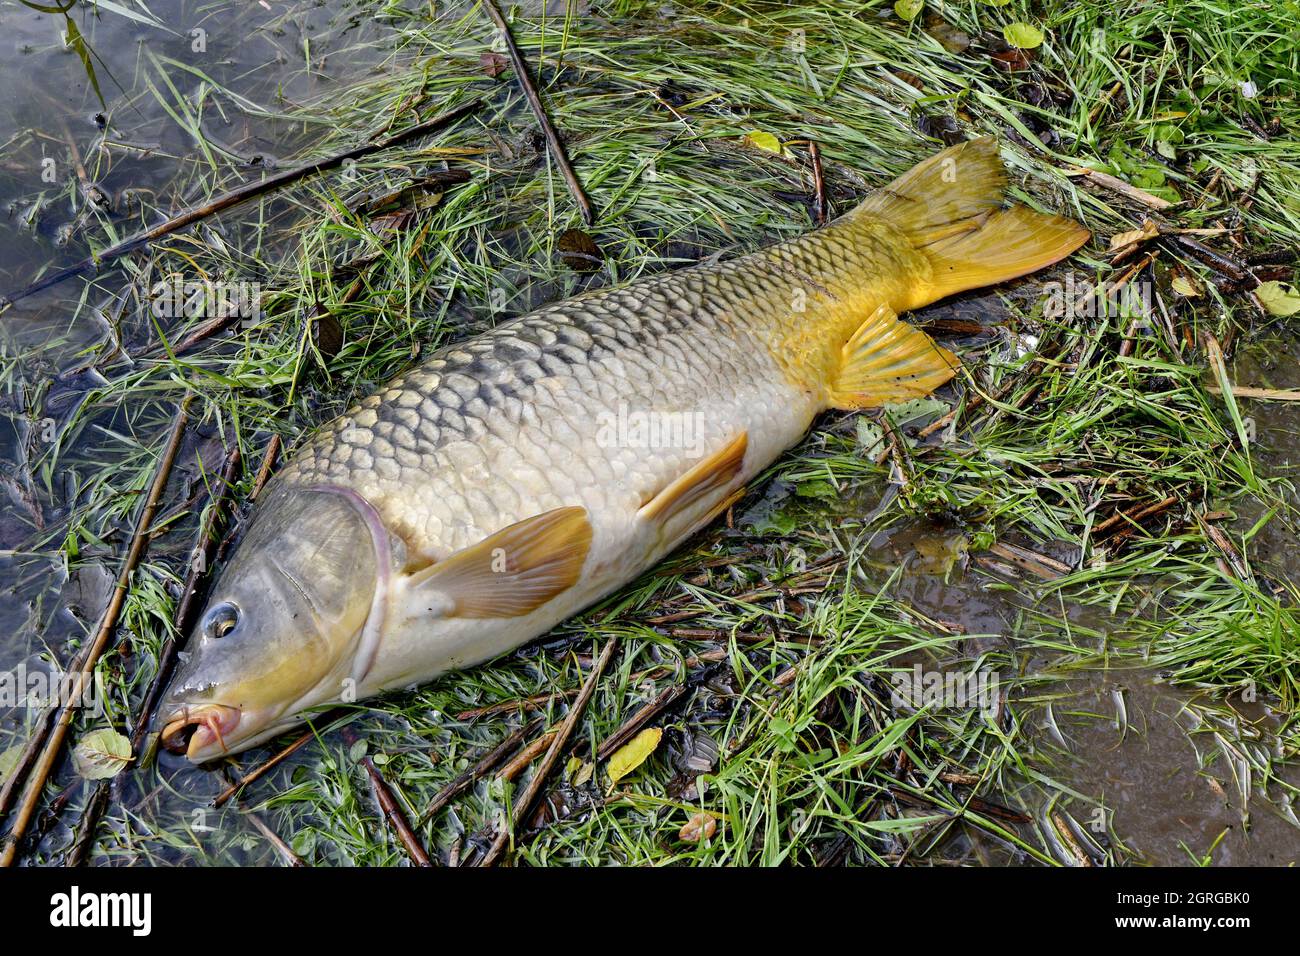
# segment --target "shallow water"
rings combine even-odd
[[[203,195],[211,176],[204,149],[229,157],[253,177],[291,157],[305,136],[277,119],[226,109],[209,80],[273,114],[387,63],[397,33],[362,0],[291,4],[151,2],[156,25],[74,3],[65,14],[52,14],[13,0],[0,0],[0,91],[0,258],[0,293],[19,288],[47,269],[75,263],[86,251],[71,194],[82,182],[66,144],[75,142],[84,174],[112,203],[119,238],[142,226],[132,206],[132,190],[166,195],[172,209]],[[1054,760],[1055,780],[1100,800],[1111,812],[1100,832],[1114,832],[1140,862],[1189,864],[1211,850],[1214,863],[1273,865],[1300,862],[1300,828],[1241,778],[1241,765],[1215,745],[1201,745],[1218,730],[1242,746],[1266,746],[1271,716],[1257,704],[1242,711],[1172,688],[1146,670],[1056,673],[1057,661],[1037,655],[1027,663],[1032,672],[1054,677],[1052,719],[1034,727],[1035,740]],[[19,304],[0,318],[6,377],[0,415],[0,477],[6,499],[0,537],[0,668],[43,668],[42,655],[68,660],[69,642],[94,627],[130,530],[125,521],[95,560],[81,563],[69,579],[56,532],[77,494],[62,475],[43,475],[28,466],[95,382],[77,369],[78,354],[104,337],[104,328],[83,300],[85,282],[75,279]],[[1012,645],[1031,591],[972,561],[957,529],[913,523],[872,539],[867,557],[883,577],[901,566],[895,597],[977,640]],[[142,848],[121,862],[274,861],[275,856],[234,808],[190,820],[189,813],[225,786],[223,778],[165,757],[162,775],[174,804],[150,819],[189,836]],[[149,447],[159,447],[166,422],[116,415],[79,430],[74,458],[87,465],[121,451],[109,435],[138,429]],[[1293,404],[1255,410],[1263,459],[1276,469],[1290,469],[1299,412]],[[1236,367],[1243,383],[1295,388],[1295,365],[1275,352]],[[1284,578],[1299,576],[1292,537],[1275,521],[1256,544]],[[221,451],[210,433],[188,437],[178,468],[190,480]],[[33,717],[24,707],[0,712],[0,752],[14,745]],[[972,309],[987,319],[995,299],[929,310],[927,319],[969,316]],[[304,752],[288,761],[274,780],[286,786],[320,762]],[[1094,610],[1065,606],[1060,613],[1069,622],[1104,627]],[[186,105],[198,118],[203,144],[175,119]],[[966,859],[1008,863],[997,848],[970,848]],[[160,540],[154,552],[161,559],[182,553],[188,543]],[[92,306],[112,303],[112,279],[86,297]],[[223,818],[221,848],[207,850],[203,834]],[[65,774],[57,786],[70,788],[74,808],[85,795],[75,777]],[[150,797],[128,785],[123,799],[132,809]],[[849,504],[865,511],[876,505],[864,499]],[[55,825],[50,839],[56,845],[65,834]]]

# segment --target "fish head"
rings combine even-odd
[[[159,712],[162,745],[199,763],[261,743],[299,722],[298,712],[343,699],[349,678],[355,676],[357,654],[382,624],[382,598],[390,560],[388,537],[373,508],[355,492],[334,487],[292,488],[278,489],[255,510],[247,534],[215,584],[181,656],[182,661]]]

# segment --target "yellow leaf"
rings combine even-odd
[[[1260,284],[1255,290],[1255,294],[1263,306],[1270,314],[1278,316],[1290,316],[1300,312],[1300,293],[1292,286],[1276,281],[1268,281]]]
[[[785,153],[780,141],[774,134],[762,131],[751,131],[744,136],[743,143],[747,146],[781,155]]]
[[[896,0],[893,6],[894,11],[897,16],[902,19],[908,21],[915,19],[924,7],[924,0]]]
[[[1146,241],[1159,236],[1159,228],[1152,220],[1148,219],[1143,222],[1141,228],[1117,234],[1110,239],[1110,247],[1111,251],[1133,244]]]
[[[663,731],[659,728],[648,728],[643,730],[610,757],[607,770],[611,783],[616,783],[637,768],[652,754],[659,744]]]
[[[1035,49],[1043,43],[1044,37],[1043,32],[1033,25],[1018,21],[1006,25],[1003,29],[1003,37],[1010,46],[1022,49]]]

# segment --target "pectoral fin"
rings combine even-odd
[[[696,503],[722,491],[741,472],[747,447],[747,432],[742,432],[726,446],[712,455],[698,462],[663,489],[641,507],[639,514],[647,520],[666,523]]]
[[[830,405],[843,410],[863,409],[925,396],[953,377],[960,363],[955,355],[937,344],[926,334],[899,319],[892,309],[882,305],[875,310],[842,347],[840,370],[829,388]]]
[[[413,587],[435,591],[451,603],[450,615],[472,618],[503,618],[524,616],[573,586],[578,580],[590,546],[592,533],[585,508],[566,506],[518,522],[418,573],[411,581]]]

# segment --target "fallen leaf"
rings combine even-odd
[[[1030,24],[1018,21],[1006,25],[1003,29],[1003,37],[1010,46],[1024,50],[1035,49],[1043,43],[1044,36],[1041,30]]]
[[[686,842],[696,843],[709,840],[715,834],[717,827],[717,819],[715,815],[704,812],[694,814],[679,831],[679,839]]]
[[[562,261],[573,270],[582,273],[591,273],[599,268],[603,257],[599,248],[589,234],[577,229],[570,229],[561,234],[557,240],[557,247]]]
[[[934,17],[927,20],[925,30],[941,44],[948,53],[962,53],[970,47],[971,39],[969,34],[946,21],[941,17]]]
[[[0,782],[5,782],[17,766],[24,749],[23,745],[19,744],[11,747],[0,753]]]
[[[1157,237],[1159,233],[1159,227],[1151,220],[1147,218],[1139,229],[1118,233],[1110,239],[1110,250],[1112,251]]]
[[[894,13],[900,18],[906,21],[910,21],[916,18],[924,8],[925,5],[924,0],[897,0],[893,5]]]
[[[408,226],[415,213],[413,208],[403,208],[386,214],[373,217],[367,223],[367,227],[372,234],[381,239],[389,237],[399,232]]]
[[[481,54],[479,61],[480,70],[489,77],[494,79],[501,75],[509,66],[509,62],[506,57],[499,53],[489,51]]]
[[[1277,281],[1269,281],[1260,284],[1255,290],[1255,294],[1263,306],[1270,314],[1278,316],[1290,316],[1300,312],[1300,294],[1294,286]]]
[[[949,405],[944,401],[930,397],[912,399],[897,403],[890,403],[885,407],[890,418],[895,424],[902,426],[921,418],[934,415],[947,413],[950,409]]]
[[[74,770],[82,777],[89,780],[107,779],[115,776],[133,759],[130,739],[109,728],[105,728],[83,736],[73,753]]]
[[[615,784],[642,764],[657,748],[663,733],[661,728],[648,728],[643,730],[615,752],[609,759],[607,770],[611,784]]]
[[[311,326],[314,343],[323,361],[327,364],[335,358],[341,349],[344,342],[344,335],[342,327],[338,319],[332,314],[325,312],[317,317]]]
[[[1028,69],[1031,61],[1029,56],[1025,51],[1018,49],[1011,49],[1004,51],[994,52],[990,54],[994,62],[1003,69],[1009,72],[1015,72]]]
[[[895,75],[901,80],[921,92],[925,92],[925,84],[923,80],[915,74],[905,70],[896,70]]]
[[[1193,276],[1181,272],[1172,279],[1171,286],[1174,292],[1185,297],[1200,297],[1203,293],[1203,287]]]
[[[745,135],[742,141],[744,145],[784,156],[784,149],[778,137],[771,133],[762,131],[751,131]]]
[[[873,458],[879,455],[884,447],[884,433],[880,425],[865,416],[858,416],[856,420],[857,443],[863,450],[866,457]]]

